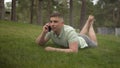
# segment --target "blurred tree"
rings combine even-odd
[[[4,4],[4,0],[0,0],[0,19],[4,19],[5,11]]]
[[[120,7],[119,3],[120,5],[120,0],[116,1],[115,0],[115,5],[113,4],[114,9],[113,7],[113,13],[112,18],[113,16],[113,22],[115,23],[115,27],[120,27]]]
[[[86,13],[86,0],[81,0],[82,3],[81,8],[80,21],[80,31],[82,29],[85,23]]]
[[[70,5],[69,10],[69,25],[73,26],[73,0],[70,0],[69,3],[69,7]]]
[[[54,9],[53,4],[54,0],[43,0],[41,6],[42,4],[42,8],[41,13],[43,14],[42,17],[42,21],[43,23],[42,24],[48,23],[49,21],[49,17],[53,10]]]
[[[42,26],[42,0],[38,0],[38,4],[37,17],[37,24],[41,24]]]
[[[35,5],[31,8],[31,4],[32,6],[31,2],[32,0],[18,0],[17,12],[18,20],[19,21],[26,23],[30,22],[31,14],[31,10],[32,8],[34,11],[32,11],[33,19],[35,23],[36,21],[35,17],[36,11],[35,13],[36,9],[35,11],[36,4],[37,3],[33,2],[34,4]],[[35,1],[37,0],[34,0]]]
[[[43,0],[42,5],[42,10],[43,14],[42,12],[42,17],[44,24],[47,22],[49,22],[49,17],[51,13],[56,12],[61,12],[59,13],[64,14],[62,15],[66,18],[65,20],[69,17],[65,17],[67,15],[68,11],[68,9],[66,5],[67,5],[66,1],[62,0]]]
[[[34,6],[34,0],[31,0],[31,4],[30,13],[30,22],[32,25],[33,21],[33,12],[34,8],[33,10]]]
[[[12,0],[12,4],[11,15],[11,21],[17,21],[16,12],[16,0]]]
[[[37,21],[37,24],[44,24],[49,21],[49,16],[52,12],[57,11],[61,13],[61,15],[62,13],[65,19],[65,23],[69,24],[75,27],[77,27],[74,25],[76,25],[82,28],[82,26],[83,26],[85,22],[86,16],[87,15],[91,13],[94,13],[94,9],[93,11],[94,8],[92,4],[90,3],[89,5],[90,0],[69,0],[70,2],[69,1],[69,6],[68,8],[67,1],[68,0],[17,0],[18,4],[17,5],[17,17],[19,21],[24,22],[36,23]],[[88,10],[86,13],[86,9]],[[97,11],[96,12],[97,14]],[[79,24],[81,25],[78,25]]]
[[[102,24],[103,26],[116,27],[120,27],[120,7],[119,3],[120,5],[120,0],[99,0],[98,4],[96,5],[99,6],[101,12],[97,12],[100,14],[97,14],[97,17],[101,16],[101,18],[99,19],[101,19],[103,23]]]

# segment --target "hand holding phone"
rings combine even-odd
[[[50,32],[51,31],[51,27],[49,25],[48,27],[48,31]]]
[[[49,31],[51,31],[51,27],[48,22],[44,27],[45,27],[45,31],[51,32]]]

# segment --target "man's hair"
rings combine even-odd
[[[59,17],[62,21],[63,22],[64,22],[63,17],[59,12],[55,12],[51,14],[50,17],[50,18],[53,17]]]
[[[51,14],[50,17],[58,17],[63,18],[61,14],[59,12],[55,12]]]

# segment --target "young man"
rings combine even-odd
[[[59,45],[64,47],[66,48],[59,48],[51,47],[49,46],[44,49],[47,51],[56,51],[69,53],[72,52],[78,52],[78,49],[81,48],[91,47],[95,47],[97,46],[97,42],[96,35],[93,28],[94,16],[91,15],[89,16],[87,21],[86,22],[86,23],[83,28],[79,34],[77,33],[76,33],[75,29],[70,26],[64,24],[64,21],[62,16],[60,15],[62,14],[57,13],[53,13],[50,17],[50,22],[44,25],[43,28],[42,32],[41,33],[36,40],[36,43],[40,45],[42,45],[48,41],[49,39],[53,39],[51,40],[57,45]],[[49,31],[49,26],[51,27],[51,31]],[[88,36],[86,35],[88,32]]]

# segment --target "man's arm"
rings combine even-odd
[[[69,48],[65,49],[61,48],[47,47],[44,49],[47,51],[55,51],[68,53],[77,53],[78,51],[78,42],[73,42],[69,44]]]
[[[49,40],[47,39],[45,39],[45,37],[46,33],[42,32],[38,37],[36,40],[36,43],[40,45],[45,43]]]
[[[43,30],[39,36],[37,37],[36,42],[36,43],[40,45],[45,43],[50,39],[45,38],[46,35],[48,31],[48,24],[47,24],[43,26]]]

